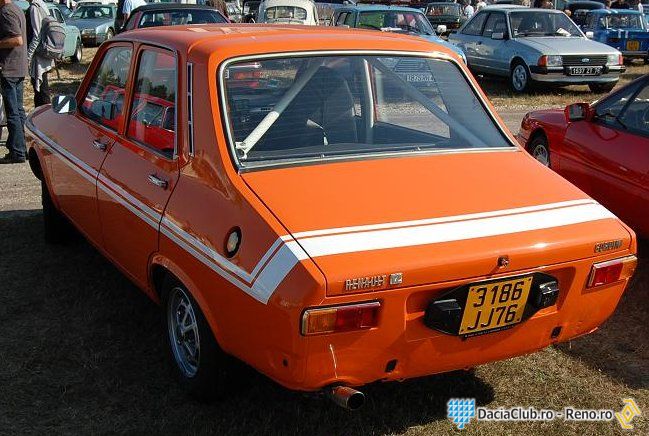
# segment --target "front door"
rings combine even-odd
[[[56,135],[51,135],[64,159],[52,159],[51,170],[59,206],[91,241],[101,246],[101,230],[99,220],[96,195],[96,178],[100,168],[117,135],[118,126],[122,117],[124,91],[129,72],[132,49],[130,44],[113,45],[107,50],[98,54],[102,59],[81,99],[76,113],[65,120],[66,129],[56,128]]]
[[[105,246],[108,253],[131,277],[134,281],[144,287],[147,283],[149,257],[157,250],[159,225],[163,211],[177,181],[179,172],[176,149],[176,58],[173,52],[145,46],[139,50],[131,95],[127,102],[128,108],[124,130],[111,149],[101,169],[98,182],[99,209]]]
[[[647,172],[649,168],[649,81],[645,80],[621,93],[617,93],[595,106],[596,115],[592,121],[581,121],[570,124],[566,133],[564,149],[565,158],[562,162],[561,171],[569,176],[577,176],[575,180],[579,186],[626,222],[633,227],[647,226],[646,212],[649,208],[649,188],[645,182]]]

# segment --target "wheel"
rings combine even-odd
[[[106,33],[105,41],[107,41],[111,39],[114,35],[114,33],[112,29],[108,29]]]
[[[517,93],[522,93],[526,92],[529,88],[531,84],[531,79],[528,67],[521,61],[516,61],[513,65],[511,69],[510,76],[510,84],[513,91]]]
[[[549,146],[546,138],[544,135],[538,134],[531,140],[527,148],[529,152],[536,160],[540,162],[544,165],[548,167],[550,166],[550,155]]]
[[[614,83],[592,83],[588,85],[590,90],[595,93],[608,93],[613,90],[614,87],[616,86],[617,82],[612,82]]]
[[[83,54],[81,41],[80,38],[77,42],[76,48],[74,53],[72,57],[71,58],[72,62],[77,63],[81,63]]]
[[[208,324],[199,307],[184,285],[171,277],[167,277],[163,285],[162,299],[169,352],[175,371],[180,382],[188,393],[197,399],[203,401],[208,401],[218,397],[225,384],[226,376],[227,357],[219,347]]]
[[[46,242],[52,244],[61,244],[67,242],[71,239],[72,231],[72,227],[64,215],[59,211],[58,211],[53,203],[46,184],[45,181],[41,181],[43,215],[44,231],[44,237]]]

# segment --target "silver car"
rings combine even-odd
[[[450,35],[449,41],[462,48],[465,54],[470,68],[477,72],[509,77],[512,89],[516,92],[525,92],[535,82],[562,85],[585,84],[594,92],[608,92],[613,88],[625,70],[621,53],[612,47],[587,39],[580,29],[563,12],[546,9],[533,9],[516,6],[489,6],[481,10],[456,33]]]
[[[67,23],[78,28],[81,34],[82,41],[84,46],[94,45],[98,45],[111,38],[115,35],[115,28],[116,6],[112,4],[105,5],[92,3],[81,3],[69,18]]]

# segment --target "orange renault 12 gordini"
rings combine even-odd
[[[46,238],[62,240],[68,221],[152,298],[163,306],[170,353],[183,383],[195,394],[206,398],[218,390],[226,355],[233,355],[289,389],[327,392],[336,402],[352,409],[362,404],[363,394],[352,388],[380,380],[398,380],[460,369],[531,352],[593,331],[612,314],[637,263],[635,234],[610,212],[524,152],[504,126],[462,62],[454,53],[418,38],[366,31],[234,25],[225,27],[171,27],[125,33],[101,46],[75,97],[57,96],[52,107],[37,108],[27,121],[30,163],[42,186]]]

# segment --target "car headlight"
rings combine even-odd
[[[622,65],[623,63],[623,57],[621,53],[617,53],[619,54],[611,54],[607,55],[607,65]]]
[[[562,56],[558,55],[544,55],[539,58],[538,65],[539,66],[554,67],[558,67],[562,66]]]

